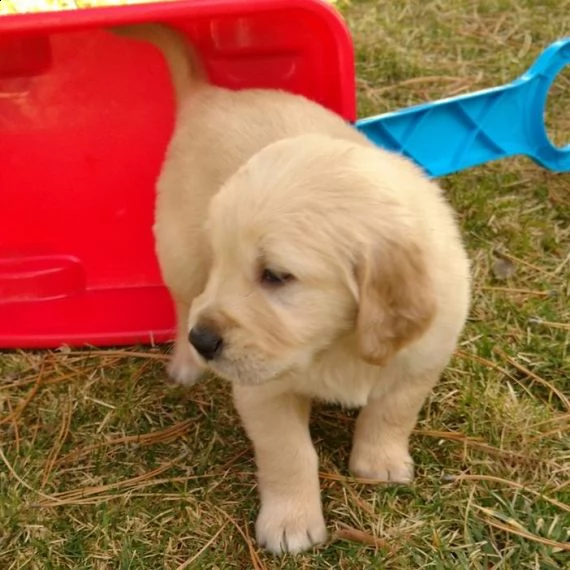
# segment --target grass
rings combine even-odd
[[[458,212],[473,264],[475,284],[471,316],[456,355],[425,407],[411,443],[417,466],[417,479],[411,486],[381,487],[354,482],[346,475],[354,413],[329,406],[316,406],[312,427],[320,456],[325,514],[332,536],[330,543],[307,555],[275,558],[257,550],[252,537],[257,505],[252,451],[230,402],[228,387],[215,379],[187,390],[164,383],[165,347],[112,350],[3,353],[0,360],[0,569],[222,569],[389,568],[554,570],[570,567],[570,175],[550,174],[523,158],[505,160],[447,177],[441,181]],[[509,81],[524,71],[547,44],[568,32],[570,4],[567,0],[447,0],[408,0],[401,2],[355,1],[340,6],[353,32],[357,54],[361,116]],[[553,87],[548,109],[552,136],[560,144],[570,140],[570,76],[567,72]],[[509,270],[506,280],[494,276],[497,254]]]

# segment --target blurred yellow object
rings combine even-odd
[[[5,14],[26,13],[55,11],[96,7],[120,5],[128,5],[155,2],[156,1],[177,1],[175,0],[0,0],[0,15]],[[336,4],[336,0],[324,0],[332,4]]]
[[[154,0],[0,0],[0,14],[28,13],[67,10],[94,7],[147,3]]]

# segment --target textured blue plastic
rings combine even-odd
[[[416,162],[431,176],[441,176],[490,161],[516,155],[526,155],[542,166],[552,171],[563,172],[570,170],[570,144],[560,148],[553,145],[548,137],[544,122],[544,112],[549,90],[558,73],[570,62],[570,36],[552,44],[540,55],[526,73],[507,85],[412,107],[402,110],[363,119],[356,122],[356,127],[378,146],[404,154]]]

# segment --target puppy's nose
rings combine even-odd
[[[223,345],[223,341],[222,337],[212,330],[204,327],[195,326],[189,331],[189,341],[203,358],[207,360],[213,360],[218,355],[221,350]]]

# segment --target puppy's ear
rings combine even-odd
[[[428,269],[426,256],[420,244],[406,238],[399,239],[394,236],[370,248],[362,253],[356,269],[356,274],[359,290],[359,303],[357,319],[357,333],[359,348],[362,358],[369,363],[383,366],[399,350],[422,335],[430,325],[436,309],[436,300]]]

